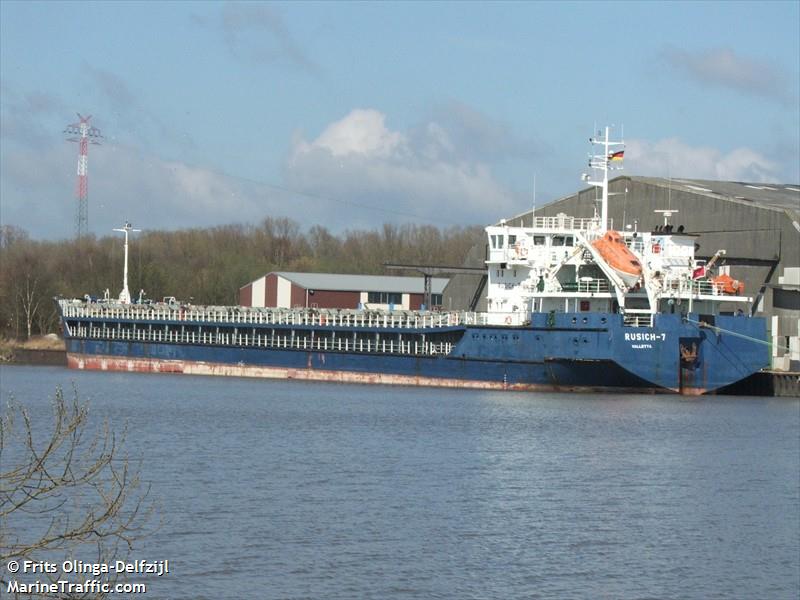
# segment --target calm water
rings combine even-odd
[[[75,386],[91,403],[93,416],[129,426],[128,452],[143,459],[142,475],[151,485],[165,523],[136,549],[138,558],[170,560],[170,576],[148,579],[148,598],[337,598],[416,599],[445,598],[797,598],[800,593],[800,399],[713,398],[689,401],[674,397],[505,393],[355,386],[180,376],[76,372],[57,368],[3,366],[0,372],[3,405],[10,392],[26,404],[46,411],[56,385]]]

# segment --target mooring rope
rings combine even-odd
[[[722,328],[702,321],[698,321],[685,317],[685,321],[699,325],[702,328],[708,328],[716,331],[721,332],[737,337],[749,340],[753,342],[772,347],[776,347],[779,349],[786,351],[790,351],[789,347],[763,340],[750,336]]]

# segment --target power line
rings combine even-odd
[[[298,190],[282,185],[237,175],[233,175],[214,169],[206,168],[206,170],[231,179],[244,181],[257,185],[284,192],[317,200],[336,203],[349,206],[411,218],[437,224],[444,224],[456,226],[465,226],[465,225],[444,219],[427,217],[414,213],[370,205],[350,200],[347,200]]]

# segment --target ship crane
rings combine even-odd
[[[711,270],[716,263],[718,261],[726,255],[726,249],[719,249],[714,255],[708,262],[705,266],[706,271]]]
[[[720,259],[726,255],[726,251],[722,249],[716,252],[706,264],[697,268],[693,274],[693,278],[707,277],[717,292],[726,295],[738,295],[742,293],[744,289],[742,282],[733,278],[727,273],[723,273],[713,276],[711,270]]]

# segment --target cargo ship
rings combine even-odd
[[[601,213],[592,218],[531,216],[530,225],[509,226],[504,220],[487,228],[487,308],[484,312],[281,308],[191,305],[170,299],[154,304],[132,302],[127,284],[128,224],[119,230],[125,233],[125,274],[119,299],[57,299],[69,366],[78,369],[157,372],[525,391],[600,391],[661,392],[697,395],[715,392],[769,366],[769,347],[765,319],[748,315],[752,300],[728,273],[714,274],[723,249],[708,263],[695,259],[695,236],[669,223],[674,211],[664,210],[664,224],[650,231],[615,230],[608,216],[608,174],[624,157],[624,143],[611,141],[608,127],[602,136],[590,139],[593,149],[589,164],[594,174],[583,179],[598,188]]]

